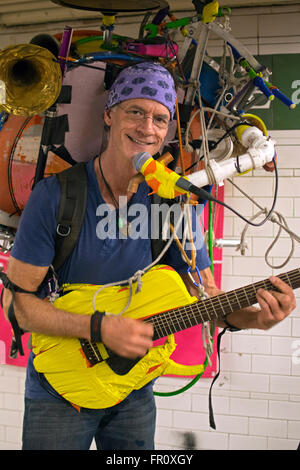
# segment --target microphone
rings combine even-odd
[[[133,165],[137,171],[143,175],[147,184],[152,188],[153,192],[158,194],[158,196],[168,199],[172,199],[176,197],[190,192],[205,200],[214,200],[214,198],[206,191],[194,185],[185,177],[183,177],[171,170],[162,163],[156,160],[147,152],[141,152],[134,156],[133,161]]]
[[[147,183],[159,196],[168,199],[172,199],[183,194],[192,193],[198,196],[202,200],[208,200],[219,204],[230,210],[248,224],[254,226],[262,226],[270,217],[276,204],[278,185],[277,186],[278,176],[275,159],[274,161],[276,178],[275,195],[272,207],[264,219],[260,223],[255,223],[247,219],[225,203],[215,198],[208,192],[203,189],[196,186],[184,176],[182,177],[168,168],[163,164],[156,160],[147,152],[143,152],[134,156],[133,160],[133,164],[136,170],[144,176]],[[200,174],[202,170],[197,173]]]

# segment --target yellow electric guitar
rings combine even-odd
[[[275,289],[268,279],[209,299],[199,301],[189,295],[181,278],[171,267],[160,265],[149,270],[142,278],[142,290],[136,294],[134,285],[130,307],[125,311],[124,316],[152,323],[154,327],[154,340],[166,337],[164,344],[153,347],[144,357],[133,360],[123,358],[106,349],[102,343],[94,343],[76,338],[54,337],[34,333],[32,337],[33,351],[35,355],[34,364],[37,371],[44,374],[48,381],[60,395],[75,405],[90,408],[104,408],[112,406],[123,400],[132,390],[139,389],[158,376],[169,374],[176,375],[194,375],[203,371],[203,365],[193,366],[180,365],[169,359],[175,348],[174,333],[208,321],[213,322],[229,313],[256,303],[256,291],[260,288]],[[100,286],[83,284],[64,285],[64,294],[54,302],[55,307],[78,314],[84,315],[93,313],[93,299],[95,295],[96,309],[111,314],[119,314],[128,303],[129,287],[119,286],[104,288],[96,295]],[[300,287],[300,268],[278,276],[293,288]]]

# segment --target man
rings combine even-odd
[[[127,68],[122,71],[110,90],[104,117],[106,125],[110,128],[108,144],[104,152],[87,164],[88,182],[88,201],[83,227],[74,251],[58,272],[59,282],[105,284],[126,279],[138,270],[150,264],[152,259],[149,239],[134,239],[130,237],[102,238],[96,236],[97,208],[102,204],[109,204],[117,214],[119,234],[122,228],[120,200],[127,201],[128,206],[134,203],[144,203],[150,215],[149,187],[143,182],[135,195],[128,193],[128,183],[136,173],[132,163],[133,157],[140,152],[147,152],[154,156],[159,150],[166,136],[169,124],[175,112],[176,96],[173,79],[167,70],[158,64],[142,63]],[[155,409],[151,383],[139,391],[134,391],[118,405],[102,410],[82,409],[78,411],[65,400],[35,371],[31,354],[27,370],[23,440],[23,449],[88,449],[94,437],[98,448],[119,450],[154,449]],[[54,256],[54,245],[59,194],[58,184],[54,176],[40,182],[35,188],[25,208],[16,237],[7,272],[8,278],[17,285],[31,292],[36,291],[44,279]],[[43,300],[43,292],[39,297],[22,293],[15,296],[15,312],[20,327],[27,331],[42,333],[51,336],[61,336],[91,339],[91,315],[77,315],[57,309],[50,303]],[[152,345],[153,327],[149,324],[120,316],[104,316],[98,332],[104,345],[119,355],[128,358],[134,358],[145,355]],[[249,308],[241,312],[228,314],[228,322],[239,328],[269,328],[287,316],[296,305],[292,289],[276,278],[271,278],[274,284],[282,293],[259,291],[257,296],[261,309]],[[215,295],[219,292],[211,274],[206,250],[203,246],[197,253],[196,263],[208,294]],[[192,295],[194,287],[186,273],[187,267],[175,245],[172,245],[165,261],[181,274]],[[4,301],[6,312],[11,299],[10,292],[5,291]]]

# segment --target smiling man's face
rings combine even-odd
[[[131,160],[137,153],[144,152],[154,155],[159,151],[167,134],[170,117],[169,110],[163,105],[153,100],[145,99],[133,99],[125,101],[106,111],[104,117],[106,123],[110,128],[109,146],[110,150],[117,152],[119,157]]]

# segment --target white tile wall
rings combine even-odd
[[[202,430],[205,410],[208,424],[208,392],[211,379],[202,379],[201,395],[194,394],[194,410],[202,413],[196,430],[194,422],[189,428],[194,434],[198,449],[214,448],[219,449],[241,449],[283,450],[296,449],[300,440],[300,404],[293,396],[299,396],[300,356],[300,309],[298,305],[291,318],[267,332],[256,331],[230,334],[223,341],[221,360],[222,374],[213,391],[213,401],[217,430],[207,433],[202,441],[197,429]],[[245,9],[235,14],[232,23],[232,33],[250,48],[251,52],[264,54],[300,52],[299,6],[282,16],[283,11],[270,7],[259,17]],[[269,222],[261,228],[248,228],[246,238],[249,247],[244,257],[232,249],[223,248],[223,269],[222,286],[224,290],[236,288],[266,277],[273,273],[283,272],[300,266],[300,245],[296,241],[292,260],[279,271],[268,266],[264,258],[266,250],[271,244],[279,228]],[[280,179],[280,192],[276,208],[287,220],[289,226],[299,237],[300,221],[299,173],[300,159],[300,131],[278,131],[270,133],[277,142],[278,164]],[[273,176],[261,170],[233,180],[255,198],[256,202],[264,207],[271,207],[273,192]],[[225,184],[225,200],[245,216],[254,215],[259,210],[229,184]],[[283,263],[290,252],[290,241],[284,230],[268,258],[273,265]],[[225,210],[224,237],[238,239],[245,224]],[[183,434],[187,426],[178,420],[177,430]],[[163,448],[177,448],[176,441]],[[167,379],[162,377],[156,386],[161,386]],[[165,408],[166,404],[161,399],[158,406]],[[216,40],[211,51],[217,53]],[[156,437],[159,444],[162,429]],[[183,379],[177,379],[179,388]],[[220,381],[227,387],[217,386]],[[295,291],[299,304],[299,291]]]
[[[192,433],[196,449],[277,450],[297,449],[300,437],[300,291],[295,291],[299,303],[292,317],[268,332],[252,331],[237,333],[227,333],[222,343],[221,374],[213,389],[213,402],[217,430],[210,429],[208,419],[208,395],[211,379],[203,379],[183,394],[172,397],[156,397],[158,412],[156,436],[156,449],[185,449],[188,434]],[[234,12],[232,18],[232,32],[254,53],[268,54],[273,53],[300,52],[299,6],[264,7],[258,16],[256,9],[240,9]],[[264,257],[265,251],[272,241],[278,229],[268,222],[262,229],[249,229],[247,233],[248,249],[244,257],[232,249],[223,249],[223,289],[228,290],[248,284],[278,271],[267,266]],[[286,217],[290,227],[299,236],[300,216],[300,131],[278,131],[272,134],[278,144],[278,165],[280,172],[280,189],[277,209]],[[0,449],[20,449],[25,369],[16,367],[0,365]],[[273,176],[259,171],[234,180],[255,196],[258,203],[270,208],[273,194]],[[258,211],[230,185],[225,185],[225,195],[228,202],[248,216]],[[271,252],[270,261],[274,263],[284,262],[289,251],[290,243],[284,232]],[[36,27],[31,29],[27,26],[26,33],[8,34],[0,31],[1,48],[8,44],[25,42],[38,32]],[[225,212],[224,237],[239,237],[244,224],[230,213]],[[154,387],[158,391],[169,391],[177,389],[188,383],[189,379],[164,377],[159,379]],[[300,245],[296,243],[293,258],[280,272],[300,266]],[[60,25],[45,25],[44,31],[52,32],[61,30]],[[219,41],[213,40],[210,52],[219,53]],[[128,34],[128,29],[124,32],[120,30],[118,34]]]

